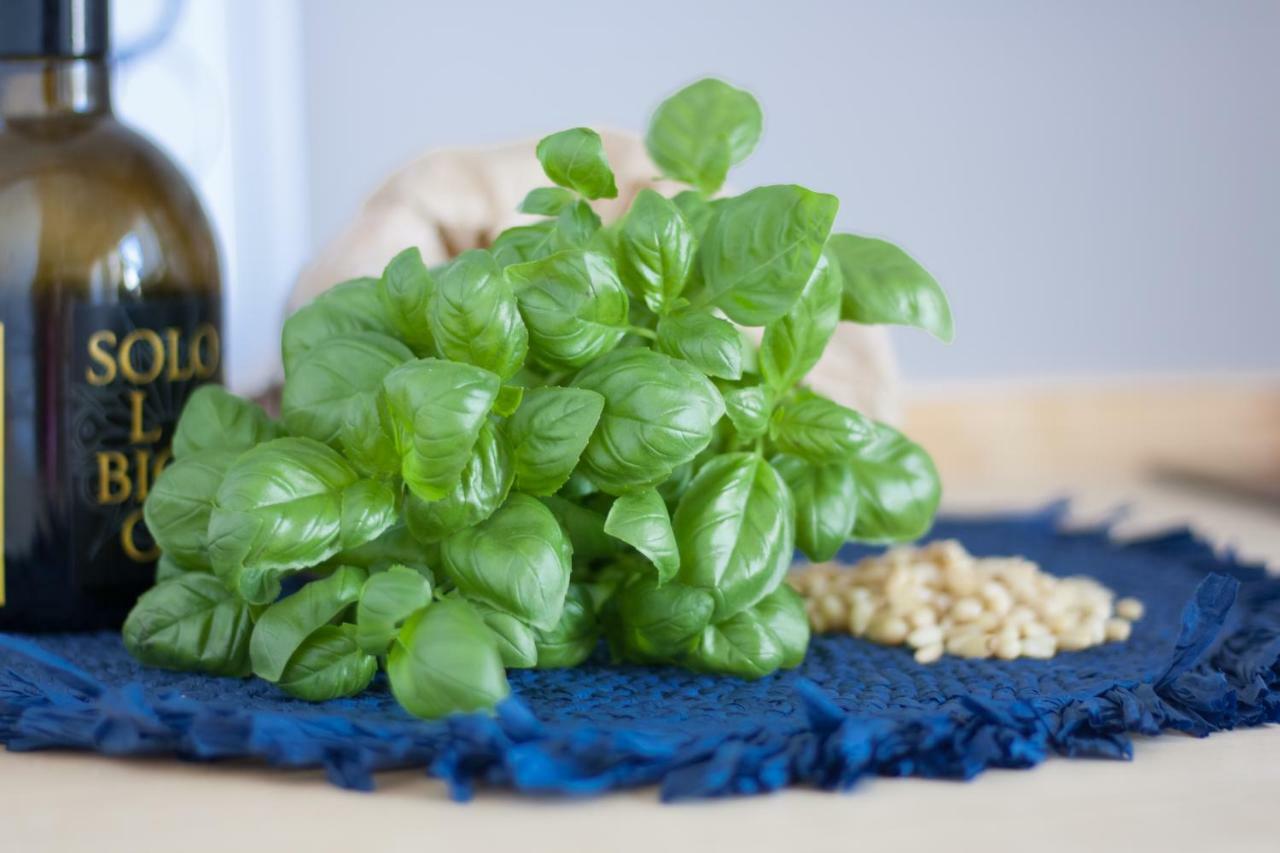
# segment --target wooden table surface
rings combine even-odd
[[[493,850],[544,851],[775,851],[999,850],[1074,851],[1090,849],[1269,851],[1280,849],[1273,821],[1280,795],[1280,731],[1267,728],[1218,734],[1203,741],[1176,735],[1138,741],[1133,762],[1053,759],[1030,771],[992,771],[969,783],[895,779],[867,780],[849,795],[798,790],[762,797],[660,806],[652,789],[581,801],[524,798],[488,791],[466,806],[450,802],[441,784],[416,772],[384,773],[374,795],[342,791],[329,786],[319,773],[275,771],[246,766],[185,764],[159,759],[114,759],[65,753],[0,755],[0,852],[111,851],[186,853],[205,851],[352,851]],[[947,508],[962,511],[1030,507],[1069,493],[1075,497],[1075,518],[1086,521],[1128,504],[1132,512],[1116,531],[1124,537],[1187,522],[1214,541],[1280,569],[1280,508],[1207,487],[1147,478],[1132,470],[1104,466],[1034,475],[1021,466],[1009,477],[970,476],[959,457],[941,466],[950,473]],[[921,428],[945,445],[943,425],[921,422]]]

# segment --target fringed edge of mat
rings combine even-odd
[[[279,767],[323,767],[332,782],[346,788],[372,790],[376,770],[421,766],[447,782],[455,799],[470,799],[477,785],[505,786],[530,792],[580,795],[658,783],[663,800],[759,793],[797,784],[844,791],[868,775],[970,778],[989,767],[1030,768],[1052,755],[1130,758],[1133,734],[1154,735],[1170,729],[1195,735],[1280,720],[1280,581],[1228,554],[1220,556],[1185,529],[1124,545],[1203,565],[1207,574],[1183,613],[1181,634],[1166,666],[1152,679],[1114,686],[1096,695],[1068,700],[988,702],[962,699],[908,722],[846,715],[813,681],[797,680],[797,692],[807,712],[809,727],[788,733],[763,729],[689,741],[687,737],[577,729],[566,734],[544,726],[516,698],[503,703],[495,716],[457,716],[426,733],[420,725],[405,725],[402,736],[389,738],[346,718],[320,715],[301,717],[208,706],[171,693],[148,697],[138,684],[109,688],[31,641],[0,634],[0,649],[40,665],[51,678],[39,685],[10,669],[0,681],[0,740],[12,750],[71,748],[114,754],[175,754],[188,759],[256,758]],[[1057,505],[1029,516],[1004,517],[1000,521],[1057,526],[1065,507]],[[1244,608],[1230,637],[1218,636],[1234,607]],[[1107,538],[1107,527],[1061,534]]]

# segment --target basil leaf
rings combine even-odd
[[[531,353],[537,360],[552,368],[576,368],[585,365],[616,347],[626,333],[628,322],[628,300],[610,258],[597,252],[581,250],[567,250],[540,260],[508,267],[507,275],[516,286],[519,309],[528,330]]]
[[[770,424],[770,436],[779,450],[819,463],[843,461],[872,439],[873,422],[856,412],[817,394],[806,391],[781,406],[775,411]]]
[[[838,268],[823,255],[819,259],[813,272],[795,304],[786,315],[766,327],[759,352],[760,372],[766,384],[779,393],[783,393],[799,382],[820,359],[839,322],[841,292]]]
[[[536,495],[551,495],[569,479],[603,412],[604,398],[593,391],[577,388],[544,387],[529,390],[519,408],[506,424],[506,433],[511,443],[513,462],[517,484],[521,491]]]
[[[600,136],[593,130],[580,127],[559,132],[546,137],[537,144],[536,153],[545,173],[556,184],[573,190],[590,199],[605,198],[616,198],[617,190],[613,173],[608,163]]]
[[[505,230],[496,237],[489,250],[495,262],[504,269],[512,265],[540,260],[554,253],[554,240],[557,232],[556,223],[552,221],[544,221],[525,226],[516,226]]]
[[[913,326],[923,329],[945,343],[953,339],[953,319],[946,296],[933,277],[901,249],[885,241],[839,233],[831,238],[830,247],[839,264],[843,282],[841,318],[864,324],[893,324]]]
[[[421,359],[397,367],[383,379],[384,402],[397,450],[401,457],[401,473],[408,488],[422,500],[438,500],[449,494],[457,485],[500,388],[498,375],[478,367],[435,359]]]
[[[278,683],[280,688],[291,695],[305,700],[319,702],[358,694],[364,690],[372,680],[377,670],[377,659],[362,650],[356,642],[354,624],[322,626],[308,637],[289,661]]]
[[[493,407],[493,413],[503,417],[510,417],[517,410],[521,403],[526,389],[518,385],[504,385],[500,390]]]
[[[168,558],[197,570],[209,570],[208,541],[208,526],[215,496],[228,470],[241,451],[209,450],[188,454],[166,466],[151,487],[143,506],[144,520],[156,543]]]
[[[384,655],[390,647],[401,627],[412,615],[432,603],[432,583],[417,571],[402,565],[393,565],[384,571],[370,575],[360,590],[356,612],[356,640],[361,649],[372,655]]]
[[[363,569],[343,566],[324,579],[312,581],[290,595],[270,605],[259,617],[254,627],[250,643],[250,658],[254,674],[268,681],[275,682],[280,680],[290,660],[308,637],[332,621],[358,600],[367,575]]]
[[[253,625],[253,615],[249,606],[212,575],[197,572],[184,574],[158,584],[141,595],[125,621],[122,631],[124,646],[134,657],[147,666],[178,670],[192,670],[216,675],[243,676],[249,673],[249,640]]]
[[[206,565],[202,566],[190,563],[183,563],[167,553],[162,553],[157,562],[155,576],[156,585],[191,572],[207,573],[212,570]]]
[[[772,460],[773,466],[782,476],[793,496],[796,515],[796,544],[812,562],[829,561],[847,541],[857,518],[858,494],[853,473],[847,463],[816,464],[794,456],[783,454]]]
[[[536,628],[551,628],[559,621],[571,570],[572,548],[554,515],[536,499],[522,494],[513,494],[504,506],[483,522],[458,532],[444,540],[441,553],[444,569],[461,592],[469,597],[515,616]]]
[[[780,583],[789,566],[794,546],[794,509],[791,495],[783,479],[763,458],[751,453],[728,453],[712,459],[698,472],[672,518],[682,565],[676,579],[686,585],[703,588],[714,596],[716,619],[723,619],[754,604]]]
[[[398,522],[398,496],[391,486],[381,480],[365,479],[354,483],[342,492],[340,548],[353,549],[373,540]]]
[[[885,424],[875,423],[872,440],[857,450],[849,459],[858,493],[858,512],[852,535],[857,540],[869,542],[888,542],[913,540],[922,536],[929,530],[940,499],[941,487],[936,468],[925,450]]]
[[[714,216],[719,201],[709,199],[701,193],[695,190],[686,190],[677,194],[672,198],[672,202],[681,213],[689,227],[694,238],[700,242]]]
[[[614,495],[654,487],[667,478],[676,467],[691,460],[710,443],[715,425],[725,413],[722,398],[709,380],[686,363],[645,349],[622,349],[592,363],[575,378],[573,386],[595,391],[605,397],[603,415],[580,460],[584,474],[601,489]]]
[[[762,436],[767,429],[771,412],[771,404],[766,390],[760,386],[746,386],[726,391],[723,395],[727,417],[732,424],[739,437],[745,441],[752,441]]]
[[[589,595],[582,584],[572,584],[566,595],[563,610],[557,623],[551,628],[536,631],[537,667],[541,669],[571,667],[576,666],[588,658],[597,644],[599,637],[599,629]]]
[[[336,443],[350,463],[363,474],[374,476],[398,476],[401,469],[401,459],[395,445],[391,429],[384,419],[379,394],[368,397],[368,405],[349,409],[339,431]]]
[[[656,487],[659,494],[668,505],[674,505],[683,494],[693,477],[694,471],[693,461],[676,467],[670,476]]]
[[[779,638],[754,610],[744,610],[724,620],[708,626],[703,632],[695,648],[686,658],[686,663],[695,670],[735,676],[750,680],[758,679],[779,669],[789,654]]]
[[[375,278],[359,278],[340,284],[321,294],[293,314],[285,321],[282,334],[282,355],[286,376],[290,373],[299,358],[314,347],[325,345],[336,336],[353,332],[370,331],[396,337],[399,331],[383,300],[381,279]]]
[[[587,202],[579,200],[566,208],[557,216],[555,233],[552,240],[554,249],[558,251],[573,249],[584,249],[589,247],[602,226],[601,218],[597,215]]]
[[[514,616],[473,602],[473,606],[493,635],[504,667],[511,668],[533,668],[537,663],[538,653],[534,631]]]
[[[744,326],[762,326],[777,320],[791,309],[816,268],[838,207],[837,198],[792,185],[763,186],[733,198],[722,200],[706,233],[699,252],[702,288],[690,297],[695,306],[716,305],[732,320]]]
[[[210,560],[215,572],[251,603],[271,603],[280,593],[280,579],[287,574],[317,565],[346,547],[350,548],[376,537],[395,520],[394,498],[384,493],[358,491],[349,498],[343,493],[357,482],[357,474],[345,460],[328,446],[307,438],[281,438],[259,445],[240,456],[230,468],[217,493],[210,518],[209,533]]]
[[[540,187],[532,190],[527,194],[517,208],[519,212],[529,214],[555,217],[574,202],[575,198],[571,192],[560,187]]]
[[[737,380],[742,376],[743,356],[743,341],[737,329],[725,320],[703,312],[690,312],[660,318],[657,328],[657,348],[664,353],[687,361],[706,375],[729,380]]]
[[[440,718],[452,713],[491,709],[510,693],[495,638],[471,605],[461,598],[446,598],[421,611],[404,626],[389,652],[386,667],[391,689],[398,702],[411,713],[424,718]]]
[[[172,451],[175,458],[180,459],[203,451],[216,450],[246,450],[256,445],[280,436],[283,431],[259,406],[232,394],[219,385],[205,385],[198,388],[188,397],[177,424],[172,442]]]
[[[616,249],[617,265],[620,279],[632,294],[642,298],[646,306],[656,314],[667,314],[681,293],[691,270],[694,254],[693,233],[674,203],[651,189],[643,189],[636,197],[621,224]]]
[[[425,356],[433,353],[433,343],[428,323],[428,313],[435,287],[431,274],[425,265],[417,248],[413,247],[398,253],[387,265],[381,278],[379,292],[386,313],[399,338],[409,346],[417,356]]]
[[[605,516],[587,507],[558,496],[549,496],[541,498],[544,505],[553,513],[570,542],[574,558],[583,562],[616,555],[621,549],[619,542],[604,532]]]
[[[520,316],[514,294],[498,266],[487,251],[473,250],[464,253],[452,262],[440,277],[430,306],[429,321],[437,352],[440,357],[481,367],[507,380],[522,366],[528,350],[528,333]]]
[[[694,186],[707,195],[713,194],[723,183],[729,168],[745,159],[754,149],[761,135],[762,113],[754,97],[719,80],[708,78],[699,81],[681,90],[663,102],[653,114],[645,141],[650,155],[667,176]]]
[[[413,353],[404,344],[383,334],[372,332],[356,332],[334,337],[323,346],[312,349],[297,358],[284,386],[281,401],[283,422],[291,435],[308,437],[329,444],[337,444],[346,424],[361,418],[364,413],[376,410],[376,399],[383,379],[394,367],[413,359]]]
[[[333,559],[338,563],[364,568],[372,572],[386,570],[392,565],[401,564],[412,568],[430,579],[431,575],[429,566],[439,563],[431,548],[412,537],[405,524],[396,524],[376,538],[355,548],[342,550]]]
[[[753,607],[750,612],[775,636],[783,652],[780,668],[793,668],[802,663],[806,654],[810,637],[810,625],[803,598],[787,584],[783,583]]]
[[[659,586],[657,579],[651,576],[641,576],[623,586],[610,604],[611,619],[608,637],[612,651],[619,658],[638,663],[669,662],[690,651],[704,629],[710,622],[715,606],[712,595],[704,590],[674,582]]]
[[[656,569],[660,583],[664,583],[676,574],[680,564],[679,555],[666,504],[656,490],[649,489],[617,497],[611,508],[604,525],[605,532],[635,548],[652,562]]]
[[[463,470],[460,481],[448,495],[439,500],[426,502],[411,493],[406,497],[404,515],[408,528],[415,538],[424,543],[435,543],[460,530],[478,523],[489,517],[506,499],[513,480],[513,466],[506,442],[492,423],[486,422],[482,426],[471,456]]]

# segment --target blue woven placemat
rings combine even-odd
[[[1060,508],[1032,515],[941,521],[931,537],[955,537],[977,555],[1024,554],[1055,574],[1090,574],[1148,607],[1130,642],[1060,655],[1053,660],[979,661],[946,658],[933,665],[917,665],[905,649],[881,647],[845,636],[817,637],[800,669],[753,682],[691,674],[678,669],[607,665],[604,659],[573,670],[511,671],[513,694],[494,717],[462,716],[434,723],[417,720],[398,709],[382,681],[358,698],[315,705],[291,699],[265,682],[192,676],[140,668],[123,650],[116,634],[27,637],[0,634],[0,740],[12,750],[68,748],[115,754],[170,754],[200,760],[253,757],[278,767],[324,767],[335,785],[371,790],[374,770],[418,766],[448,782],[455,797],[468,798],[477,784],[507,786],[521,791],[584,794],[657,782],[665,799],[766,792],[792,784],[847,789],[865,774],[968,778],[988,767],[1031,767],[1050,755],[1129,757],[1131,735],[1176,730],[1197,735],[1280,720],[1280,581],[1213,550],[1184,530],[1121,546],[1101,530],[1060,532]],[[841,558],[854,560],[866,551],[848,547]]]

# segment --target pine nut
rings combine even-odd
[[[1140,620],[1144,617],[1145,608],[1141,601],[1131,597],[1126,597],[1118,600],[1115,605],[1115,611],[1116,615],[1131,622]]]
[[[940,642],[935,644],[919,647],[914,653],[914,657],[917,662],[923,664],[932,663],[940,659],[944,651],[944,647]]]
[[[1132,627],[1132,623],[1125,619],[1121,618],[1112,618],[1107,620],[1105,627],[1105,637],[1107,641],[1116,642],[1122,642],[1128,640],[1131,634]]]

